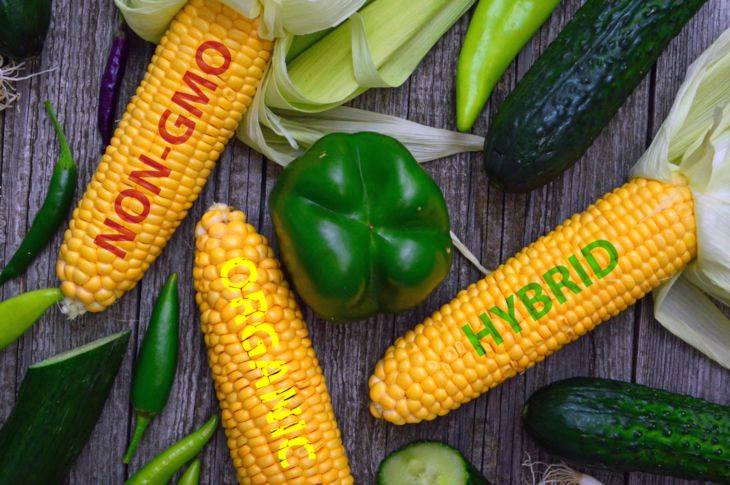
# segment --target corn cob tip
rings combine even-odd
[[[383,419],[384,408],[379,402],[378,396],[382,391],[382,387],[385,385],[382,380],[377,376],[377,369],[370,377],[368,381],[370,404],[369,408],[372,416],[378,419]]]
[[[242,211],[238,211],[223,203],[214,203],[206,212],[201,219],[196,227],[195,233],[197,238],[204,235],[216,224],[226,224],[232,221],[239,221],[246,224],[246,216]]]
[[[83,303],[79,301],[68,298],[64,298],[59,304],[61,312],[66,316],[68,320],[73,320],[81,316],[86,313],[86,309]]]
[[[230,212],[231,208],[227,204],[218,202],[211,205],[207,212],[214,211],[218,211],[227,213]]]
[[[371,402],[369,408],[371,415],[377,419],[382,419],[396,425],[401,425],[417,423],[421,420],[410,412],[406,412],[402,414],[396,408],[397,401],[388,398],[386,381],[378,375],[384,375],[384,371],[381,360],[378,364],[373,374],[368,381],[368,385],[370,390],[369,395]]]

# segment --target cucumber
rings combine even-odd
[[[523,415],[526,429],[538,442],[558,455],[584,465],[597,466],[615,471],[639,471],[688,479],[730,483],[730,407],[712,403],[689,396],[676,394],[640,385],[595,378],[574,378],[557,382],[541,389],[531,396],[524,408]]]
[[[22,58],[39,54],[42,49],[50,23],[52,6],[52,0],[0,0],[0,51],[0,55],[16,58]]]
[[[551,181],[573,165],[585,152],[651,68],[668,44],[707,0],[588,0],[536,62],[501,106],[493,121],[485,143],[485,167],[491,182],[505,191],[526,192]]]
[[[377,476],[377,485],[490,485],[486,479],[459,451],[442,442],[434,441],[418,441],[407,445],[393,452],[381,462]]]
[[[22,382],[15,407],[0,431],[0,484],[17,485],[46,485],[63,483],[70,468],[89,437],[101,413],[125,353],[130,332],[126,331],[104,338],[33,365],[29,368]]]

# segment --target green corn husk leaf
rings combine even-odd
[[[418,2],[405,2],[401,0],[375,0],[297,57],[288,66],[286,59],[287,50],[276,51],[273,61],[273,80],[265,91],[266,105],[272,108],[312,112],[319,112],[343,104],[372,87],[397,87],[405,82],[432,47],[444,34],[473,4],[475,0],[422,0]]]
[[[239,139],[277,163],[285,165],[301,154],[317,139],[332,132],[374,131],[395,137],[409,148],[420,163],[462,152],[482,150],[484,139],[478,136],[432,128],[390,116],[340,106],[372,87],[396,87],[405,82],[435,43],[473,4],[475,0],[424,0],[415,4],[398,0],[374,0],[333,30],[304,50],[287,59],[293,45],[300,52],[297,42],[311,42],[286,36],[278,41],[274,51],[272,65],[238,131]]]
[[[339,106],[320,113],[305,113],[293,111],[275,111],[266,106],[262,95],[257,95],[237,133],[239,138],[245,143],[258,151],[274,162],[284,166],[299,156],[324,135],[335,132],[354,133],[365,131],[374,131],[394,137],[406,146],[420,163],[463,152],[482,150],[484,141],[483,137],[425,126],[396,117],[344,106]],[[263,92],[271,78],[266,77],[259,92]]]
[[[670,113],[647,152],[632,170],[632,176],[652,178],[670,183],[687,183],[693,193],[697,226],[698,258],[680,274],[654,292],[655,317],[667,329],[725,367],[730,369],[730,321],[705,294],[709,295],[730,306],[730,184],[730,70],[730,28],[690,67]]]
[[[148,42],[158,43],[172,19],[188,0],[115,0],[115,4],[125,18],[125,21],[135,33]]]
[[[335,28],[331,26],[331,28],[307,34],[295,36],[286,55],[286,61],[289,63],[300,54],[305,51],[311,46],[316,43],[330,33]],[[363,7],[371,3],[374,0],[366,0]]]

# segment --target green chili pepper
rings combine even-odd
[[[507,68],[527,42],[547,19],[561,0],[480,0],[470,23],[458,61],[456,82],[457,128],[461,131],[470,131],[483,109],[493,89]]]
[[[215,415],[199,429],[176,443],[155,457],[125,482],[126,485],[159,485],[167,483],[180,468],[199,453],[217,430],[219,417]]]
[[[155,303],[149,326],[140,349],[132,382],[131,399],[135,411],[136,425],[132,440],[123,460],[126,465],[130,462],[143,435],[151,420],[164,409],[170,394],[176,371],[179,335],[179,300],[177,284],[178,274],[174,272],[168,279]]]
[[[63,295],[60,289],[55,288],[53,289],[45,289],[28,292],[7,300],[0,302],[0,350],[5,348],[16,340],[39,319],[48,308],[62,299]]]
[[[177,484],[178,485],[199,485],[199,480],[200,474],[201,462],[199,459],[194,460],[181,477]]]
[[[13,256],[0,274],[0,285],[22,273],[30,264],[53,237],[59,226],[65,220],[74,197],[77,175],[77,169],[62,129],[56,118],[50,102],[46,101],[45,107],[50,117],[59,140],[61,147],[61,153],[55,166],[48,191],[44,202],[34,219],[26,236]]]

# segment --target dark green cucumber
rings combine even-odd
[[[730,483],[730,407],[712,403],[696,398],[630,383],[594,378],[573,378],[554,383],[539,390],[531,396],[524,408],[523,415],[526,429],[539,443],[560,456],[585,465],[597,466],[616,471],[638,471],[695,480],[709,480],[720,483]]]
[[[485,145],[485,167],[491,182],[505,191],[526,192],[549,182],[573,165],[585,152],[651,68],[667,45],[707,0],[588,0],[536,62],[501,106],[492,123]]]
[[[434,441],[418,441],[407,445],[393,452],[381,462],[377,476],[377,485],[490,485],[486,479],[459,451],[442,442]]]
[[[0,55],[16,58],[22,58],[39,54],[41,52],[51,19],[52,0],[0,0],[0,51]]]
[[[130,331],[107,337],[33,365],[28,370],[22,382],[15,407],[0,431],[0,484],[45,485],[63,483],[71,466],[88,439],[101,413],[126,350]]]

